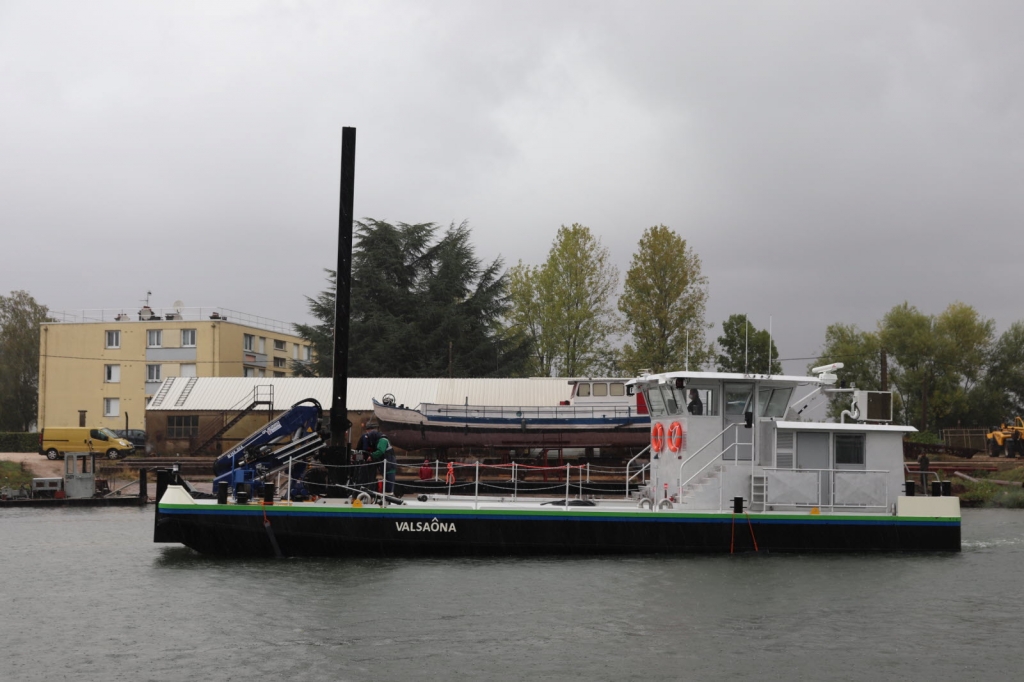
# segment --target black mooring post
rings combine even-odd
[[[351,271],[353,231],[354,176],[355,164],[356,128],[344,127],[342,133],[340,200],[336,278],[336,298],[335,315],[332,402],[330,412],[331,458],[335,463],[348,464],[348,445],[345,436],[351,425],[347,417],[347,388],[350,316]]]

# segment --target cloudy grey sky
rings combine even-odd
[[[996,320],[999,331],[1024,315],[1020,301],[1024,167],[1022,90],[1024,5],[1018,2],[251,2],[68,2],[0,0],[0,228],[3,238],[0,292],[24,288],[52,309],[122,307],[133,312],[150,289],[152,305],[217,305],[291,321],[305,321],[305,299],[323,288],[322,268],[334,266],[341,126],[358,128],[355,215],[398,221],[470,222],[480,255],[540,264],[559,225],[581,222],[598,234],[624,273],[643,229],[659,222],[679,232],[701,256],[710,285],[709,321],[746,311],[760,328],[770,320],[784,359],[816,355],[828,324],[839,321],[870,328],[889,308],[905,300],[932,314],[960,299]]]

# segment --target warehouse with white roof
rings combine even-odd
[[[309,398],[316,399],[328,414],[332,400],[332,378],[175,377],[166,379],[148,403],[146,411],[147,450],[160,454],[190,454],[215,455],[225,451],[298,401]],[[575,379],[542,377],[509,379],[459,378],[349,378],[348,383],[348,418],[353,424],[353,445],[361,433],[361,426],[373,416],[373,399],[381,401],[385,395],[393,395],[396,404],[416,407],[422,403],[516,406],[550,406],[569,399]]]

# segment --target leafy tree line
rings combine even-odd
[[[353,257],[350,374],[354,376],[577,376],[603,374],[628,375],[647,369],[658,372],[688,366],[697,369],[713,359],[714,347],[706,341],[707,278],[702,275],[700,259],[682,238],[665,226],[655,226],[644,232],[626,277],[622,295],[615,301],[619,280],[609,252],[585,225],[561,226],[543,265],[518,264],[503,273],[500,258],[485,264],[474,255],[468,225],[451,226],[442,234],[435,223],[409,224],[369,220],[358,222]],[[313,363],[296,363],[296,372],[307,375],[330,375],[336,274],[328,270],[329,288],[308,301],[310,311],[320,322],[314,325],[296,325],[297,332],[313,344],[317,355]]]
[[[897,420],[914,426],[923,431],[938,431],[945,428],[992,426],[1024,411],[1024,321],[1016,322],[996,339],[994,320],[984,318],[970,305],[955,301],[938,315],[930,315],[905,302],[889,310],[878,322],[876,331],[859,330],[856,326],[837,323],[827,327],[825,342],[816,364],[840,361],[844,363],[843,378],[869,390],[881,389],[882,358],[884,350],[888,373],[889,389],[894,391]],[[847,400],[835,399],[832,409],[834,415],[846,407]]]

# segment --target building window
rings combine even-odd
[[[295,360],[299,360],[299,355],[300,349],[299,344],[293,344],[293,359]]]
[[[120,348],[120,330],[107,330],[105,333],[105,347],[109,349],[116,349]]]
[[[245,367],[244,369],[243,367],[243,376],[246,377],[255,377],[255,372],[254,368],[249,367]]]
[[[259,353],[266,353],[266,337],[259,337],[259,341],[258,350]]]
[[[162,345],[162,330],[147,330],[147,348],[160,348]]]
[[[835,460],[837,465],[865,465],[865,438],[864,434],[835,434]]]
[[[196,414],[191,416],[167,416],[167,439],[181,439],[197,437],[199,434],[199,418]]]
[[[119,398],[104,398],[103,401],[104,412],[103,413],[105,417],[116,417],[120,416],[120,411]]]
[[[280,357],[274,357],[273,366],[277,368],[283,368],[287,367],[287,359]]]
[[[181,329],[181,347],[196,347],[196,329]]]
[[[104,365],[104,381],[108,383],[120,383],[120,364]]]
[[[161,381],[161,364],[149,364],[146,366],[147,370],[147,382],[156,382]]]
[[[311,346],[304,346],[304,360],[308,362],[312,360],[312,350]]]
[[[274,351],[286,351],[286,342],[282,340],[274,340]]]
[[[272,375],[276,378],[281,378],[285,377],[285,373],[284,372],[274,371]]]
[[[259,377],[266,377],[266,370],[264,369],[259,369],[258,374]]]
[[[255,342],[255,335],[245,334],[243,336],[243,347],[245,351],[254,352]]]

